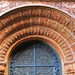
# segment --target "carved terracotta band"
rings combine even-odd
[[[60,11],[52,8],[51,7],[41,6],[27,6],[19,8],[18,8],[7,13],[2,15],[0,18],[0,73],[6,75],[7,75],[8,69],[8,64],[10,56],[12,52],[17,46],[23,42],[31,40],[40,40],[46,42],[55,48],[55,49],[58,53],[60,57],[62,65],[62,71],[63,75],[68,74],[66,75],[70,74],[74,75],[75,71],[74,64],[75,66],[75,57],[74,59],[75,51],[74,47],[75,45],[75,28],[74,30],[75,24],[75,20],[71,17],[63,12]]]

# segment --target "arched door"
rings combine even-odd
[[[61,75],[60,70],[61,67],[59,58],[56,52],[53,50],[52,49],[50,46],[42,42],[38,41],[29,41],[31,42],[24,43],[20,45],[20,46],[15,49],[16,50],[12,55],[10,59],[11,59],[10,62],[10,74],[8,75]]]

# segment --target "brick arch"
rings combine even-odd
[[[19,41],[21,44],[20,40],[22,40],[24,38],[30,37],[30,39],[28,40],[35,40],[35,39],[44,41],[50,44],[53,43],[52,45],[57,51],[63,63],[64,69],[63,73],[64,75],[67,74],[67,75],[69,74],[73,74],[75,73],[74,62],[75,59],[74,56],[75,47],[74,49],[75,43],[75,28],[74,30],[75,24],[75,20],[68,15],[60,11],[49,7],[43,6],[29,6],[25,7],[22,7],[18,9],[14,10],[11,11],[1,16],[0,25],[0,42],[1,40],[0,45],[0,72],[6,75],[8,60],[9,60],[8,58],[10,54],[11,50],[15,48],[13,45],[16,44],[17,47],[16,41],[17,42]],[[32,36],[34,36],[34,38],[32,39]],[[55,43],[55,48],[54,46]],[[72,69],[71,67],[72,65]]]
[[[13,48],[17,47],[20,43],[33,40],[39,40],[47,43],[54,47],[54,48],[58,50],[57,52],[59,53],[61,60],[61,61],[65,59],[61,57],[64,57],[62,56],[64,55],[60,54],[62,52],[60,48],[54,41],[48,38],[43,36],[37,35],[37,38],[36,35],[32,35],[32,36],[25,37],[20,40],[16,41],[11,47],[7,53],[9,54],[5,57],[6,60],[10,58],[9,57],[14,49]],[[8,70],[8,66],[5,71],[6,71],[6,74]],[[6,64],[8,65],[8,60]],[[61,52],[60,52],[60,51],[61,51]]]

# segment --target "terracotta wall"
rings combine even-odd
[[[34,2],[36,1],[0,1],[0,14],[5,12],[12,8],[23,5],[30,4],[41,4],[48,5],[61,10],[65,12],[70,14],[71,16],[75,18],[75,2],[49,2],[41,1],[43,2],[38,1]]]
[[[27,8],[27,10],[20,12],[20,10],[13,11],[13,13],[8,13],[5,15],[6,17],[1,16],[0,25],[0,73],[6,75],[7,75],[7,69],[6,65],[8,64],[8,58],[11,53],[11,49],[12,50],[19,44],[24,41],[33,40],[41,40],[46,42],[52,45],[57,51],[60,56],[62,63],[62,70],[64,74],[62,75],[75,75],[75,44],[75,19],[74,21],[75,15],[75,2],[44,2],[36,1],[38,2],[22,1],[0,1],[0,15],[1,15],[6,12],[16,7],[23,6],[23,5],[36,4],[40,4],[55,8],[57,8],[56,9],[48,9],[44,7],[40,9],[39,7],[36,11],[35,7],[31,9],[29,8]],[[40,13],[41,13],[41,15],[37,15]],[[36,25],[40,25],[40,27],[38,26]],[[39,11],[42,10],[43,12]],[[58,10],[55,10],[57,9],[60,9]],[[32,17],[29,17],[30,15]],[[20,20],[21,18],[22,20],[22,21]],[[34,36],[31,36],[32,34]],[[47,14],[45,13],[48,12]],[[66,14],[70,14],[68,15]],[[25,21],[25,17],[26,19]],[[32,27],[31,25],[32,23]],[[29,34],[30,36],[28,36]],[[36,36],[37,34],[37,38]],[[16,12],[17,11],[19,12]],[[31,13],[33,14],[30,14]],[[40,18],[37,18],[38,17]]]

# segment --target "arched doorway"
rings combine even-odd
[[[35,40],[36,41],[31,41],[25,42],[18,46],[12,54],[10,60],[9,65],[10,63],[10,70],[9,75],[62,75],[61,68],[62,70],[61,65],[60,58],[58,54],[54,48],[48,44],[44,42]]]

